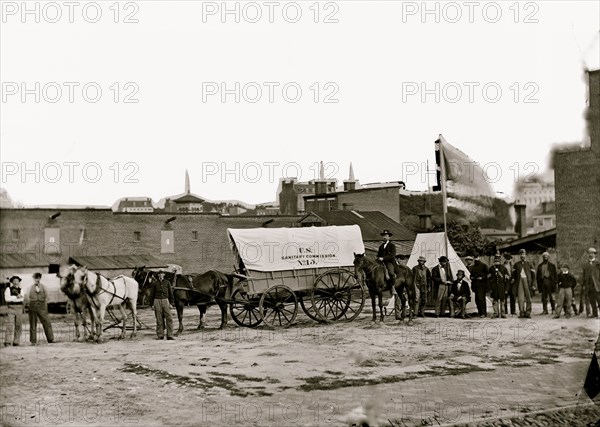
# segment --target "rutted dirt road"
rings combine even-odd
[[[38,346],[28,346],[28,325],[24,326],[22,346],[0,349],[1,420],[3,425],[261,425],[287,426],[346,425],[364,417],[373,425],[401,426],[464,423],[497,417],[513,417],[518,420],[531,413],[558,407],[578,405],[581,423],[599,414],[586,397],[580,394],[598,329],[597,321],[580,317],[556,320],[544,315],[528,319],[481,320],[418,319],[413,326],[401,325],[390,319],[384,324],[372,323],[367,309],[354,322],[319,325],[300,315],[296,325],[287,330],[243,329],[231,322],[226,330],[217,330],[219,310],[210,308],[206,330],[196,332],[197,309],[186,308],[184,322],[187,330],[174,341],[155,341],[153,311],[142,310],[139,317],[149,328],[140,330],[136,339],[117,340],[118,330],[110,330],[104,344],[73,342],[73,328],[66,316],[52,315],[57,343],[47,344],[41,332]],[[560,415],[571,426],[570,416]]]

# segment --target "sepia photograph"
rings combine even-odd
[[[0,0],[0,426],[126,426],[413,427],[436,426],[513,427],[600,427],[600,51],[600,2],[596,0],[409,1],[399,0],[94,0]]]

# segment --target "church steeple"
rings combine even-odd
[[[349,176],[348,180],[344,181],[344,191],[352,191],[356,189],[356,185],[357,181],[356,181],[353,168],[352,163],[350,163],[349,170]]]
[[[186,169],[185,176],[185,194],[190,194],[191,192],[190,185],[189,174],[187,170]]]

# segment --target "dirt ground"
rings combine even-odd
[[[75,342],[70,316],[52,314],[56,343],[48,345],[40,328],[38,346],[29,346],[29,325],[24,325],[21,346],[0,348],[1,425],[267,425],[280,426],[351,425],[367,419],[370,425],[396,426],[462,424],[511,415],[518,420],[526,420],[529,414],[561,407],[581,408],[573,422],[573,410],[562,416],[567,425],[582,425],[600,414],[587,398],[579,394],[598,332],[597,320],[582,316],[556,320],[534,314],[532,319],[417,319],[411,327],[389,318],[383,323],[372,323],[368,306],[354,322],[319,325],[300,313],[294,326],[284,330],[250,329],[237,327],[230,318],[228,329],[218,330],[220,312],[216,306],[209,309],[206,330],[197,331],[197,308],[185,308],[185,332],[174,341],[156,341],[153,311],[146,309],[139,311],[141,321],[148,327],[139,331],[136,339],[117,340],[119,329],[108,330],[106,343]],[[486,410],[474,405],[469,415],[448,416],[448,402],[489,402]],[[432,405],[416,412],[414,404],[426,402]],[[515,380],[545,378],[538,383]],[[538,304],[534,304],[534,313],[542,311]]]

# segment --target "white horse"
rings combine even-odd
[[[125,304],[127,304],[131,310],[133,317],[133,330],[131,338],[136,337],[137,327],[137,314],[136,309],[139,287],[137,281],[132,278],[125,276],[118,276],[110,280],[89,270],[84,266],[77,269],[74,273],[74,283],[85,289],[94,315],[97,334],[96,337],[97,342],[101,342],[101,338],[103,331],[103,324],[107,306],[119,306],[123,321],[122,332],[119,338],[123,339],[125,335],[127,315],[125,309]]]
[[[74,277],[73,275],[78,267],[73,265],[65,269],[61,270],[58,275],[61,280],[60,290],[68,296],[69,300],[67,302],[69,311],[74,314],[75,336],[74,341],[79,341],[81,336],[79,328],[80,319],[83,326],[83,341],[87,340],[87,327],[86,314],[89,314],[91,325],[89,339],[94,339],[95,323],[93,313],[91,308],[91,304],[85,291],[82,287],[74,283]]]

